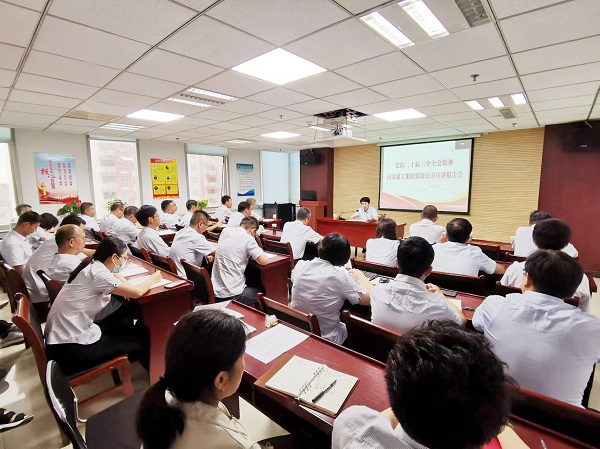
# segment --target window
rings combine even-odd
[[[96,211],[98,218],[103,218],[108,212],[105,204],[113,198],[117,198],[131,205],[140,205],[140,198],[138,180],[137,144],[135,142],[121,141],[95,140],[90,139],[91,164],[93,176],[93,185],[96,204]],[[82,202],[89,200],[82,198]]]
[[[189,193],[191,199],[200,200],[209,199],[209,207],[217,207],[221,205],[220,199],[223,193],[224,177],[224,156],[194,154],[187,154]]]
[[[16,216],[15,208],[16,206],[16,197],[14,188],[12,162],[9,144],[5,143],[0,143],[0,226],[4,227],[9,226],[12,218]]]
[[[299,178],[299,152],[289,153],[266,151],[261,151],[261,174],[263,203],[267,204],[278,203],[297,203],[299,200],[299,188],[300,183]],[[279,176],[271,176],[276,172]]]

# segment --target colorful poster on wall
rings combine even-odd
[[[177,159],[169,159],[151,158],[150,163],[151,175],[153,194],[153,199],[174,198],[179,198],[178,176],[177,163]]]
[[[39,202],[41,204],[67,204],[73,201],[79,202],[78,192],[76,180],[75,161],[75,154],[34,153],[34,158],[36,174],[36,180]]]
[[[237,196],[246,196],[250,197],[255,195],[254,180],[254,171],[253,164],[236,163],[237,181]]]

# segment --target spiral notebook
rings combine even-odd
[[[295,356],[288,355],[282,357],[281,361],[273,367],[254,384],[258,386],[274,390],[291,396],[296,400],[309,407],[315,409],[333,417],[337,415],[358,382],[358,378],[332,369],[325,365]]]

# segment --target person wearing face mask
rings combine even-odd
[[[58,295],[48,315],[45,333],[46,347],[48,358],[56,361],[66,375],[86,370],[119,356],[126,355],[133,360],[139,359],[143,366],[148,367],[147,329],[138,321],[134,326],[131,320],[114,319],[116,315],[122,315],[121,303],[111,296],[117,295],[127,298],[138,298],[144,294],[156,283],[162,279],[161,273],[157,271],[141,284],[133,286],[119,273],[127,266],[128,260],[127,247],[123,241],[113,236],[108,236],[100,243],[92,258],[85,259],[71,274]]]

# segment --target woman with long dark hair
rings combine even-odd
[[[45,332],[46,348],[49,359],[55,360],[66,374],[70,374],[88,369],[121,355],[129,355],[134,359],[139,358],[143,365],[148,363],[147,331],[139,321],[134,327],[132,320],[112,319],[116,315],[125,315],[122,311],[116,312],[123,303],[111,297],[117,295],[128,298],[138,298],[148,291],[153,284],[161,280],[161,273],[157,271],[141,284],[134,286],[118,273],[126,267],[128,261],[127,246],[119,239],[110,235],[101,242],[93,256],[84,260],[72,273],[55,300],[48,315]]]
[[[375,239],[368,239],[366,243],[366,261],[382,264],[392,267],[397,265],[397,254],[399,243],[397,235],[397,224],[392,218],[384,218],[378,222]]]

